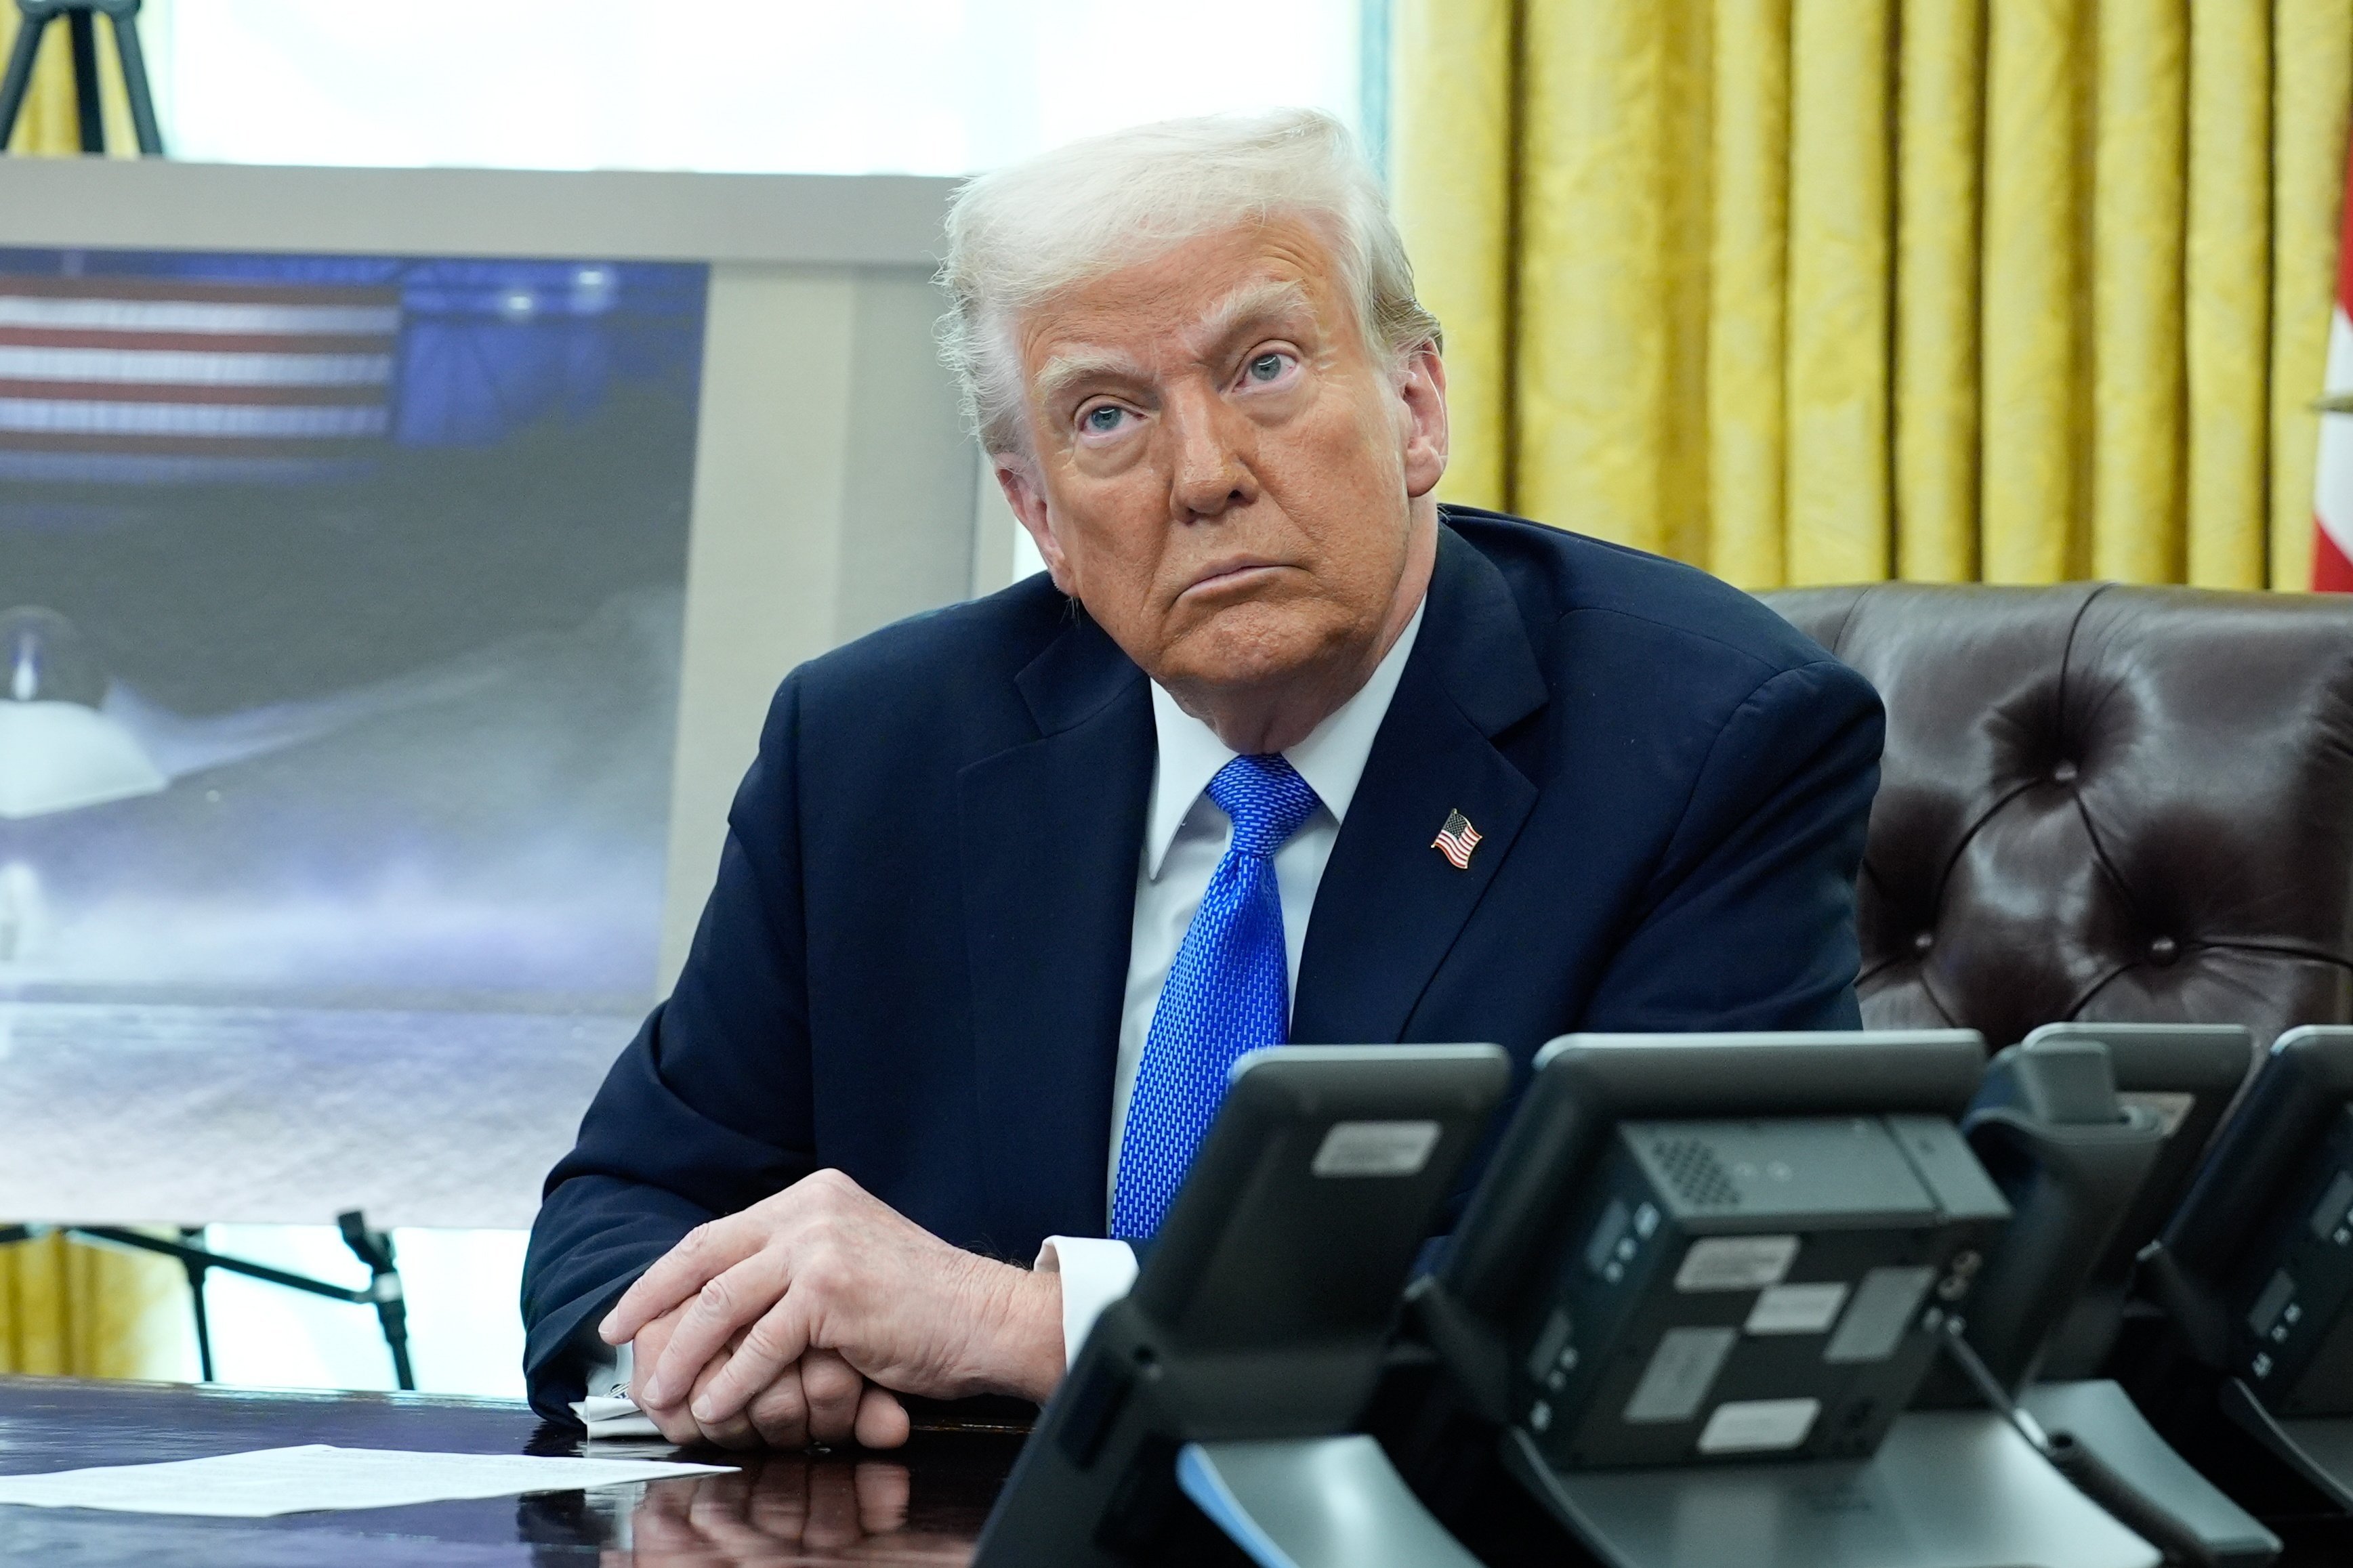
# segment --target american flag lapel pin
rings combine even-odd
[[[1452,810],[1430,847],[1438,850],[1458,869],[1468,869],[1472,854],[1482,837],[1460,810]]]

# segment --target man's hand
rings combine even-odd
[[[745,1211],[698,1227],[639,1279],[599,1327],[608,1344],[638,1340],[633,1395],[660,1428],[743,1440],[742,1421],[765,1435],[772,1424],[785,1441],[904,1440],[905,1414],[879,1389],[938,1397],[1003,1392],[1043,1401],[1063,1373],[1058,1279],[952,1247],[900,1215],[838,1171],[821,1171]],[[646,1334],[663,1322],[659,1347]]]
[[[889,1392],[870,1384],[834,1352],[818,1351],[783,1369],[736,1415],[707,1426],[696,1420],[688,1407],[693,1395],[708,1384],[733,1352],[733,1344],[699,1371],[693,1383],[666,1402],[652,1400],[644,1388],[686,1309],[682,1304],[643,1326],[632,1342],[635,1367],[630,1396],[668,1440],[684,1446],[705,1442],[731,1448],[768,1447],[791,1448],[855,1440],[867,1448],[894,1447],[907,1441],[911,1426],[904,1410]]]
[[[857,1559],[898,1562],[960,1561],[969,1548],[929,1531],[905,1530],[913,1485],[905,1467],[882,1461],[814,1460],[795,1455],[747,1459],[729,1474],[652,1483],[630,1518],[635,1553],[620,1549],[600,1553],[599,1563],[689,1563],[702,1568],[775,1568],[779,1563],[808,1561],[796,1547]],[[880,1550],[857,1548],[875,1537],[889,1537]]]

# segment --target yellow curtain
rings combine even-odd
[[[0,1247],[0,1373],[131,1378],[178,1378],[187,1376],[193,1344],[185,1273],[168,1258],[76,1243],[54,1233],[37,1239]]]
[[[22,116],[6,147],[11,154],[76,155],[79,149],[77,106],[67,27],[63,21],[49,26],[43,38]],[[97,18],[95,27],[99,48],[100,113],[110,155],[136,156],[128,100],[110,23]],[[19,27],[19,14],[14,3],[0,4],[0,60],[4,60]]]
[[[2238,587],[2304,587],[2310,569],[2312,473],[2353,96],[2353,0],[1396,0],[1391,163],[1396,203],[1427,301],[1445,325],[1456,454],[1440,493],[1681,557],[1749,587],[1874,579],[2041,583],[2086,576]]]

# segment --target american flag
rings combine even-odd
[[[2316,531],[2311,587],[2323,591],[2353,592],[2353,204],[2346,207],[2338,258],[2336,300],[2332,310],[2325,374],[2326,394],[2318,405],[2321,413],[2314,499]],[[2353,162],[2348,162],[2348,188],[2353,191]]]
[[[1482,837],[1460,810],[1451,812],[1444,825],[1431,845],[1459,869],[1468,869],[1472,854]]]
[[[397,289],[125,277],[0,276],[0,479],[128,483],[300,479],[339,466],[386,436],[401,300]]]

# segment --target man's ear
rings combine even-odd
[[[1035,544],[1056,587],[1067,595],[1077,596],[1065,554],[1050,528],[1046,500],[1029,462],[1015,456],[999,454],[993,458],[995,475],[1008,505]]]
[[[1398,395],[1405,424],[1402,457],[1408,497],[1419,499],[1435,489],[1446,468],[1449,453],[1450,431],[1446,401],[1446,376],[1442,357],[1435,342],[1425,342],[1409,353],[1398,380]]]

